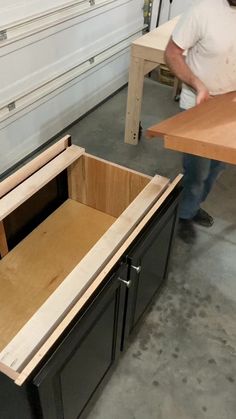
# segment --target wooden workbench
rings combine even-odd
[[[227,163],[236,164],[236,92],[232,92],[224,95],[220,95],[200,105],[190,109],[166,120],[148,129],[147,136],[152,137],[163,137],[166,148],[209,158],[226,162]]]
[[[131,57],[129,73],[128,95],[127,102],[125,137],[125,142],[134,145],[138,143],[140,117],[142,101],[143,91],[144,76],[154,69],[160,64],[164,64],[164,52],[169,39],[179,17],[173,19],[134,41],[131,46]]]

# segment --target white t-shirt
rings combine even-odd
[[[227,0],[197,0],[195,5],[190,8],[180,19],[172,35],[173,41],[181,48],[187,51],[186,62],[192,71],[207,87],[211,95],[216,95],[225,93],[236,90],[236,8],[230,6]],[[183,84],[180,101],[180,108],[187,109],[196,105],[196,96],[195,91],[188,86]]]

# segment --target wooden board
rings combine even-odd
[[[99,274],[105,267],[146,214],[152,207],[168,186],[170,180],[156,175],[145,188],[85,256],[40,308],[12,340],[2,351],[0,355],[0,362],[11,369],[12,372],[20,372],[33,356],[46,339],[50,336],[52,332],[60,323],[72,307],[85,292]]]
[[[11,175],[1,182],[0,183],[0,198],[1,198],[10,191],[42,167],[55,157],[66,149],[70,145],[71,137],[67,135],[43,152],[38,156]]]
[[[147,134],[148,137],[164,137],[165,147],[170,149],[192,154],[222,161],[229,163],[236,164],[236,92],[220,95],[200,105],[190,109],[164,121],[148,129]]]
[[[0,221],[2,220],[13,211],[34,194],[54,178],[60,173],[67,168],[74,162],[84,153],[84,149],[74,145],[72,145],[44,166],[37,171],[2,198],[0,200]]]
[[[63,281],[86,254],[114,222],[115,218],[72,200],[68,200],[60,207],[4,258],[0,262],[0,350],[2,350],[31,317]]]
[[[69,189],[71,198],[118,218],[120,215],[144,188],[150,182],[151,177],[103,160],[85,153],[82,157],[69,168]]]

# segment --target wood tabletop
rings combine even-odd
[[[159,63],[164,63],[164,52],[170,37],[177,22],[180,16],[174,18],[157,28],[151,31],[137,39],[132,43],[132,55],[148,60],[153,61]]]
[[[135,40],[132,44],[135,45],[157,49],[164,51],[170,36],[179,18],[179,16],[176,17],[168,21],[162,25],[142,36]]]
[[[170,149],[188,153],[234,164],[236,164],[236,92],[226,94],[217,96],[202,104],[179,114],[151,127],[147,131],[147,137],[164,137],[165,147]]]

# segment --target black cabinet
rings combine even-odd
[[[109,376],[134,327],[160,287],[167,275],[171,251],[176,225],[178,206],[182,187],[178,185],[161,206],[121,258],[117,264],[104,280],[99,289],[91,296],[90,300],[73,321],[58,342],[56,342],[50,353],[42,361],[40,369],[31,376],[20,389],[6,377],[0,374],[1,397],[0,406],[0,419],[16,419],[15,412],[19,410],[19,419],[70,419],[85,418],[87,413],[96,397]]]
[[[39,402],[41,407],[41,414],[44,419],[75,419],[79,417],[87,406],[96,390],[115,362],[120,351],[123,325],[124,308],[125,298],[125,287],[120,280],[120,276],[124,276],[126,271],[126,266],[122,265],[107,281],[105,286],[98,294],[81,317],[77,321],[66,337],[62,342],[42,369],[34,379],[33,383],[38,389]]]

